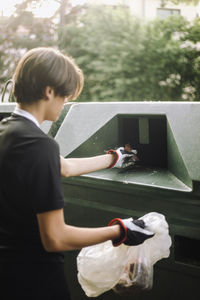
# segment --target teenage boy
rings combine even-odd
[[[64,266],[63,251],[77,249],[109,240],[113,241],[114,246],[124,243],[128,245],[138,245],[154,235],[145,229],[145,224],[141,221],[128,219],[124,220],[118,219],[112,220],[108,226],[97,228],[82,228],[69,225],[65,223],[63,210],[64,206],[64,200],[61,183],[61,176],[75,176],[101,169],[112,167],[122,167],[125,157],[133,155],[119,149],[100,156],[85,158],[66,159],[60,156],[59,147],[55,140],[46,135],[40,128],[40,124],[45,120],[56,121],[65,103],[70,100],[75,100],[81,92],[83,85],[83,75],[81,71],[72,59],[51,48],[36,48],[27,52],[18,63],[13,78],[14,85],[13,92],[17,102],[17,106],[11,117],[2,120],[0,127],[0,269],[1,299],[13,299],[17,296],[21,299],[48,300],[66,300],[70,298],[64,273]]]

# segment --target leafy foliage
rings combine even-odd
[[[5,22],[1,20],[0,27],[1,32],[0,39],[0,85],[11,77],[16,63],[26,50],[39,46],[49,46],[58,47],[65,53],[72,56],[83,70],[85,77],[85,87],[78,101],[159,101],[172,101],[176,100],[195,101],[200,100],[200,20],[196,19],[194,23],[190,23],[180,16],[173,16],[164,20],[156,20],[146,23],[133,17],[128,9],[123,7],[113,8],[102,6],[78,6],[74,7],[70,4],[70,0],[57,0],[61,5],[56,14],[60,14],[60,20],[57,32],[52,19],[36,19],[27,8],[31,5],[41,3],[45,0],[25,0],[17,6],[16,13]],[[63,6],[67,7],[67,14],[63,16],[62,10]],[[25,34],[21,29],[25,29]]]
[[[15,14],[8,18],[1,20],[0,27],[0,66],[1,70],[0,79],[0,87],[3,87],[5,81],[12,77],[13,71],[18,61],[25,52],[29,49],[40,46],[50,46],[54,45],[55,41],[55,26],[50,19],[41,19],[35,18],[31,12],[26,10],[29,4],[30,4],[30,0],[27,0],[17,5],[16,9]]]
[[[90,8],[77,26],[68,25],[63,30],[63,40],[58,46],[74,57],[79,65],[83,69],[85,76],[85,87],[79,101],[130,101],[153,100],[167,101],[180,100],[200,100],[199,88],[200,84],[198,67],[200,62],[199,57],[200,25],[198,20],[193,24],[188,22],[180,16],[175,16],[162,20],[157,20],[145,24],[133,17],[128,10],[103,8],[99,6]]]

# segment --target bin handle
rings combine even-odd
[[[11,99],[12,89],[13,85],[13,81],[14,80],[10,79],[8,80],[7,80],[3,89],[1,100],[1,102],[4,102],[4,99],[7,88],[9,84],[11,84],[11,88],[9,94],[8,102],[12,102]]]

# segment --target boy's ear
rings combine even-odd
[[[48,86],[46,88],[45,86],[44,93],[44,98],[43,96],[44,100],[51,100],[52,98],[53,96],[54,98],[54,89],[52,87]]]

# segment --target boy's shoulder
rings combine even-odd
[[[36,148],[47,148],[49,147],[58,148],[58,145],[56,141],[50,136],[45,133],[32,121],[24,117],[18,116],[19,115],[15,115],[9,117],[2,120],[0,124],[0,132],[6,137],[4,138],[9,138],[10,141],[17,142],[23,141],[23,145],[32,146]]]

